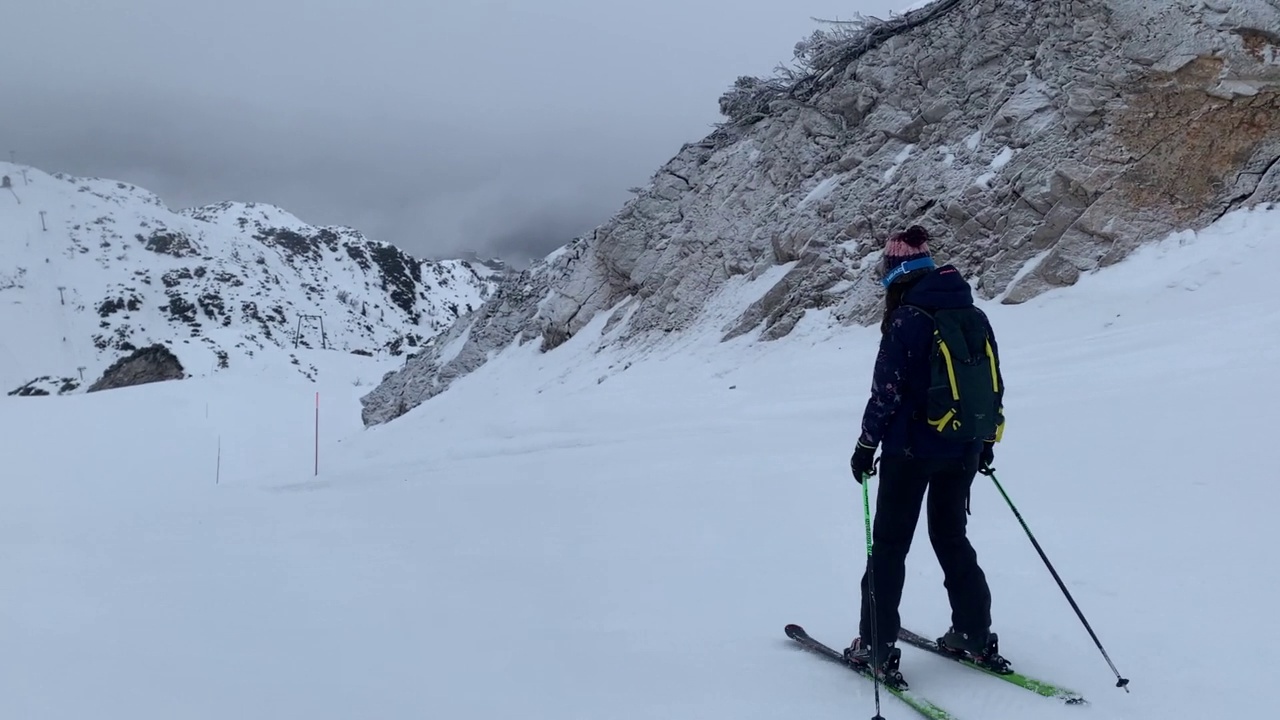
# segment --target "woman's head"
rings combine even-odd
[[[928,245],[930,237],[926,229],[918,225],[913,225],[904,230],[893,234],[888,239],[883,257],[882,274],[882,284],[887,288],[900,278],[916,270],[934,268]]]
[[[936,267],[930,253],[928,245],[930,237],[926,229],[918,225],[913,225],[904,230],[893,234],[887,241],[882,266],[882,283],[885,288],[885,309],[881,326],[882,331],[887,333],[890,315],[901,305],[905,294],[919,279]]]

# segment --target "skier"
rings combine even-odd
[[[899,669],[901,650],[894,646],[900,626],[899,605],[905,579],[905,562],[927,490],[928,535],[943,572],[952,613],[951,629],[938,642],[952,652],[963,653],[988,666],[1006,668],[1009,664],[999,654],[996,634],[991,632],[991,594],[974,549],[966,537],[966,515],[970,487],[978,471],[990,472],[995,444],[1003,432],[1003,379],[999,371],[995,339],[987,316],[974,306],[971,288],[954,266],[936,267],[927,243],[930,240],[927,230],[916,224],[890,237],[885,248],[882,285],[887,289],[880,341],[869,401],[867,403],[850,466],[859,484],[878,473],[874,459],[877,447],[882,451],[878,462],[879,483],[868,572],[873,571],[875,617],[872,617],[869,577],[864,573],[861,586],[861,614],[858,635],[844,652],[846,659],[874,667],[888,681],[905,684]],[[930,379],[939,377],[932,363],[943,354],[935,352],[935,312],[949,309],[969,309],[969,331],[986,334],[989,365],[977,369],[986,373],[985,388],[973,381],[959,386],[962,393],[971,393],[969,400],[992,407],[990,417],[976,424],[983,429],[982,437],[973,437],[944,426],[960,424],[931,417]],[[872,621],[879,647],[872,647]],[[963,369],[952,371],[951,387]],[[974,366],[988,363],[984,356]]]

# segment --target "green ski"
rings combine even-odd
[[[938,646],[937,642],[905,629],[900,629],[898,638],[907,644],[987,674],[996,677],[1045,697],[1059,699],[1068,704],[1087,704],[1085,698],[1075,691],[1015,672],[1011,673],[1000,673],[949,651]]]
[[[807,650],[852,670],[867,679],[871,679],[870,669],[863,665],[853,664],[847,661],[842,654],[808,635],[800,625],[788,624],[785,629],[787,636],[794,640]],[[913,691],[886,683],[883,685],[888,691],[929,720],[959,720],[954,716]]]

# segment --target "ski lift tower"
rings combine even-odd
[[[321,345],[322,349],[327,349],[327,336],[323,324],[323,319],[321,315],[299,314],[298,323],[295,333],[295,349],[299,346],[302,334],[304,324],[309,328],[318,326],[321,336]]]

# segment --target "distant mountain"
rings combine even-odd
[[[287,356],[295,346],[371,354],[407,354],[485,301],[505,271],[501,263],[466,260],[422,261],[387,243],[370,240],[348,227],[315,227],[272,205],[230,202],[177,212],[167,209],[155,194],[126,183],[46,174],[34,168],[0,162],[0,390],[25,394],[81,392],[112,363],[137,349],[158,344],[169,347],[190,375],[204,375],[247,362],[298,363]]]

